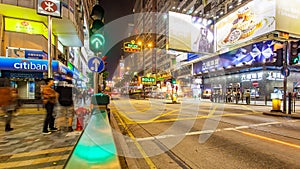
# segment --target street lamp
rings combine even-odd
[[[137,44],[141,47],[143,60],[143,71],[142,69],[143,73],[143,76],[145,76],[145,68],[146,70],[145,65],[145,50],[146,48],[150,49],[153,48],[153,44],[154,43],[150,42],[145,43],[145,41],[138,40]],[[145,90],[145,86],[143,83],[144,100],[146,96],[144,95],[146,95]]]

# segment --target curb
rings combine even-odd
[[[263,112],[264,115],[274,116],[281,117],[291,118],[296,119],[300,119],[300,115],[298,114],[292,113],[294,114],[288,114],[277,112]]]
[[[116,133],[113,132],[113,135],[115,142],[119,144],[116,144],[116,145],[118,153],[119,155],[120,151],[123,152],[122,155],[126,154],[130,151],[124,138],[123,135],[121,136]],[[134,169],[138,169],[139,168],[137,164],[136,159],[122,156],[117,155],[119,156],[119,160],[121,165],[126,165],[126,167]],[[112,128],[113,129],[117,131],[115,132],[122,133],[121,130],[118,125],[116,120],[114,116],[114,112],[113,114],[111,110],[111,116],[110,114],[111,119],[110,121]]]

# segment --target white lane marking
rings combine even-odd
[[[184,133],[184,135],[189,136],[195,135],[208,134],[216,132],[225,131],[229,131],[241,129],[253,128],[254,127],[265,126],[278,124],[287,123],[292,123],[300,121],[300,120],[286,120],[288,121],[278,122],[280,121],[270,122],[262,123],[246,125],[242,126],[233,127],[220,129],[212,130],[208,130],[198,131],[186,133]],[[168,138],[180,136],[183,134],[179,134],[177,135],[161,135],[150,137],[140,138],[136,138],[136,141],[149,141]],[[132,142],[132,140],[127,140],[127,142]]]

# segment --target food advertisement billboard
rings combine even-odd
[[[230,14],[226,17],[217,22],[215,26],[216,50],[218,51],[221,49],[229,48],[235,45],[243,43],[248,41],[261,35],[266,34],[275,30],[275,24],[276,4],[275,0],[254,0]]]
[[[213,21],[209,19],[206,19],[193,16],[174,12],[169,12],[169,49],[179,50],[188,52],[203,53],[210,53],[214,52],[214,34]]]

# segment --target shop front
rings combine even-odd
[[[9,78],[11,82],[11,86],[18,89],[19,98],[25,100],[30,99],[40,99],[40,86],[44,83],[43,79],[47,77],[48,65],[48,61],[46,60],[34,59],[18,58],[0,57],[0,63],[1,77]],[[67,72],[73,72],[57,60],[53,60],[52,65],[52,69],[54,73],[54,79],[60,80]]]
[[[216,56],[193,64],[193,69],[194,77],[197,78],[201,77],[203,79],[201,87],[202,91],[208,91],[212,96],[216,94],[221,95],[224,100],[229,97],[234,99],[238,95],[240,95],[240,99],[248,91],[252,100],[264,101],[270,99],[271,93],[283,91],[283,84],[284,76],[281,71],[282,67],[275,64],[279,49],[282,47],[280,42],[269,40],[248,45]],[[289,67],[292,71],[287,79],[287,88],[288,92],[293,92],[299,79],[297,75],[300,69],[297,66]]]

